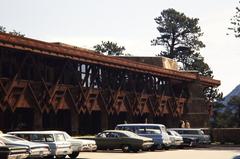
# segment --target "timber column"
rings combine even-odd
[[[101,113],[101,129],[103,130],[107,130],[108,128],[108,115],[106,111],[102,110]]]
[[[74,135],[79,135],[79,115],[75,109],[73,107],[71,110],[71,134]]]
[[[40,110],[34,109],[34,116],[33,129],[36,130],[43,130],[43,116]]]
[[[208,106],[206,101],[204,97],[204,89],[205,87],[198,81],[196,81],[192,83],[188,83],[189,97],[187,104],[185,105],[183,119],[190,121],[191,127],[207,127],[209,122],[208,123],[209,118],[208,111]]]

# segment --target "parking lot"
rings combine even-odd
[[[166,151],[161,151],[150,152],[128,153],[124,153],[120,150],[112,151],[108,151],[88,152],[82,152],[78,157],[78,159],[154,159],[158,158],[165,159],[236,159],[240,157],[240,147],[211,147],[209,148],[202,148],[188,149],[174,150],[174,149]]]

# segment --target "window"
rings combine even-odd
[[[54,135],[56,140],[57,141],[66,141],[63,134],[56,134]]]

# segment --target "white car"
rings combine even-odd
[[[82,143],[81,150],[82,151],[90,151],[94,152],[97,151],[97,146],[95,141],[94,140],[82,139],[77,139]]]
[[[79,154],[80,151],[96,151],[97,148],[96,143],[96,142],[91,140],[87,140],[77,139],[72,137],[68,134],[66,132],[62,132],[67,141],[71,143],[73,152],[71,155],[68,155],[72,158],[76,158]]]
[[[29,148],[26,146],[9,146],[5,145],[1,140],[0,143],[0,158],[3,159],[24,159],[28,157],[29,155]]]
[[[173,130],[167,130],[169,136],[171,141],[171,146],[175,147],[179,147],[183,146],[183,138],[180,134]]]
[[[5,134],[0,134],[0,140],[7,146],[24,146],[28,147],[30,155],[28,156],[31,158],[42,158],[47,156],[51,154],[50,149],[48,145],[46,144],[41,143],[37,143],[31,142],[26,140],[13,135]]]
[[[15,132],[9,132],[9,134],[15,135],[26,139],[33,142],[43,143],[48,144],[51,150],[51,154],[50,154],[49,158],[53,159],[53,156],[56,156],[56,158],[64,158],[68,155],[71,155],[73,151],[72,148],[71,143],[67,141],[64,135],[61,131],[17,131]]]

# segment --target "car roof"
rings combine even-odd
[[[199,128],[169,128],[169,130],[202,130]]]
[[[110,132],[123,133],[130,132],[126,130],[105,130],[102,132]]]
[[[166,125],[160,124],[155,124],[141,123],[135,123],[131,124],[119,124],[116,126],[164,126]]]
[[[52,134],[65,133],[64,131],[58,131],[54,130],[52,131],[48,130],[50,131],[17,131],[7,132],[11,134],[11,133],[18,134]]]

